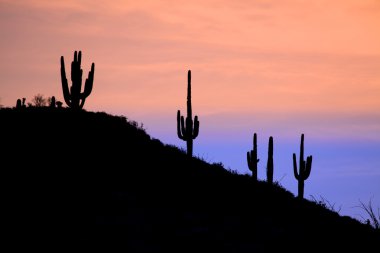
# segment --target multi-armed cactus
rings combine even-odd
[[[64,99],[67,105],[71,108],[76,110],[78,109],[82,109],[86,99],[90,94],[92,90],[94,77],[94,70],[95,66],[92,62],[91,70],[88,75],[88,77],[85,82],[84,92],[81,92],[82,84],[82,77],[83,71],[81,68],[81,50],[77,55],[77,50],[74,53],[74,59],[71,65],[71,75],[72,85],[69,91],[68,82],[66,76],[65,69],[64,58],[65,57],[61,56],[61,76]]]
[[[259,159],[257,159],[257,135],[258,134],[254,133],[253,142],[253,150],[247,152],[247,161],[249,169],[252,173],[252,178],[255,180],[257,180],[257,165],[259,161]]]
[[[273,172],[274,168],[273,157],[273,139],[272,135],[269,139],[268,149],[268,153],[267,170],[267,182],[271,184],[273,183]]]
[[[297,154],[293,153],[293,159],[294,175],[295,177],[298,181],[298,198],[303,199],[304,195],[304,182],[309,176],[311,171],[312,163],[312,156],[308,156],[305,162],[304,157],[304,134],[302,134],[301,137],[300,153],[299,164],[299,173],[297,170],[297,164],[296,155]]]
[[[186,124],[183,115],[182,117],[179,109],[177,112],[177,133],[179,138],[187,142],[187,155],[191,157],[192,157],[193,151],[193,140],[198,136],[199,132],[199,123],[198,118],[196,115],[193,123],[192,115],[191,92],[191,72],[189,69],[188,73],[188,77],[187,100],[187,111]]]

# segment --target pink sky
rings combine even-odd
[[[86,101],[85,108],[130,116],[141,122],[148,117],[171,117],[178,107],[184,110],[186,93],[186,71],[191,68],[193,75],[193,98],[194,112],[205,117],[218,115],[222,119],[229,117],[246,126],[259,120],[264,126],[279,123],[293,125],[295,121],[303,122],[302,126],[317,127],[317,132],[347,134],[360,130],[365,137],[380,139],[380,1],[297,1],[293,0],[277,1],[148,1],[58,1],[42,0],[14,1],[0,0],[0,44],[2,59],[0,63],[0,96],[2,105],[13,106],[18,97],[25,97],[30,101],[34,94],[54,95],[62,101],[59,68],[59,57],[64,55],[67,69],[72,59],[74,50],[82,50],[84,73],[88,73],[92,61],[96,64],[95,79],[93,93]]]
[[[380,102],[380,1],[236,1],[159,1],[1,1],[0,3],[0,27],[1,35],[0,92],[3,105],[13,105],[18,97],[24,96],[29,98],[38,93],[61,96],[59,73],[59,56],[64,55],[67,65],[72,59],[73,50],[80,49],[83,53],[83,70],[88,73],[92,60],[96,65],[94,92],[86,104],[87,109],[104,109],[122,112],[149,112],[168,112],[183,104],[186,69],[192,69],[194,78],[194,106],[204,114],[221,113],[232,113],[269,112],[291,114],[305,113],[354,114],[379,114]]]
[[[74,50],[82,50],[82,67],[86,76],[93,61],[96,65],[93,92],[86,101],[85,109],[124,115],[145,125],[149,134],[166,142],[185,147],[176,135],[176,110],[185,111],[187,70],[192,69],[193,113],[200,117],[200,133],[195,142],[195,154],[213,162],[221,161],[242,173],[248,173],[244,154],[251,148],[253,131],[259,133],[259,154],[263,161],[260,167],[259,178],[264,179],[267,140],[270,134],[275,137],[275,179],[294,192],[297,184],[292,175],[291,153],[298,152],[300,133],[306,133],[306,154],[314,154],[312,176],[306,183],[305,196],[321,194],[330,201],[345,205],[345,213],[355,216],[353,206],[374,196],[374,207],[378,207],[380,202],[379,172],[380,120],[380,0],[329,0],[233,1],[227,0],[203,1],[131,1],[67,0],[63,1],[41,0],[0,0],[0,105],[14,106],[18,98],[26,97],[29,102],[35,94],[40,93],[63,101],[60,77],[60,56],[65,56],[66,70],[69,73]]]

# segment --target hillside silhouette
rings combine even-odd
[[[117,248],[130,252],[271,252],[339,251],[358,250],[364,252],[376,248],[380,238],[379,232],[349,217],[343,217],[313,202],[297,199],[293,194],[277,185],[254,180],[249,175],[238,175],[224,169],[221,164],[210,164],[197,158],[190,157],[184,152],[173,146],[163,144],[158,140],[150,137],[138,124],[123,117],[91,112],[43,107],[44,108],[0,109],[1,151],[0,156],[4,196],[2,204],[5,234],[4,241],[10,243],[14,249],[21,247],[44,247],[51,244],[54,250],[79,245],[87,249],[106,249]]]

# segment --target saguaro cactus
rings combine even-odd
[[[268,153],[267,170],[267,182],[271,184],[273,183],[273,172],[274,168],[273,157],[273,139],[272,135],[269,139],[268,149]]]
[[[252,173],[252,178],[255,180],[257,180],[257,165],[259,161],[259,159],[257,159],[257,135],[258,134],[254,133],[253,140],[253,150],[247,152],[247,161],[249,169]]]
[[[193,123],[192,116],[191,91],[191,72],[189,69],[188,73],[188,77],[187,100],[187,111],[186,124],[183,115],[182,117],[179,109],[177,112],[177,133],[179,138],[187,142],[187,155],[191,157],[192,157],[193,151],[193,140],[198,136],[199,132],[199,123],[198,118],[196,115]]]
[[[302,134],[301,137],[300,153],[299,164],[299,173],[297,170],[297,164],[296,155],[297,154],[293,153],[293,159],[294,175],[295,177],[298,181],[298,198],[303,199],[304,195],[304,182],[309,176],[311,171],[312,163],[312,156],[308,156],[305,162],[304,157],[304,134]]]
[[[71,108],[76,110],[78,109],[82,109],[86,99],[90,94],[92,90],[94,77],[94,70],[95,66],[92,62],[91,70],[88,75],[88,77],[85,82],[84,92],[81,92],[82,84],[82,77],[83,71],[81,68],[81,50],[77,55],[77,50],[74,53],[74,59],[71,65],[71,75],[72,85],[69,91],[68,82],[66,76],[65,69],[64,58],[65,57],[61,56],[61,73],[62,87],[65,103]]]

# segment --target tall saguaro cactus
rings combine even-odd
[[[267,182],[271,184],[273,183],[273,173],[274,169],[273,156],[273,139],[272,135],[269,139],[268,149],[268,153],[267,170]]]
[[[199,132],[199,123],[198,118],[196,115],[193,122],[192,115],[191,92],[191,72],[189,69],[188,73],[188,77],[187,100],[187,111],[186,124],[183,115],[182,117],[179,109],[177,112],[177,133],[179,138],[187,142],[187,155],[191,157],[192,157],[193,151],[193,140],[198,136]]]
[[[61,55],[61,75],[62,87],[65,103],[71,108],[75,110],[82,109],[86,99],[91,93],[93,86],[94,74],[94,70],[95,66],[92,62],[91,70],[88,75],[88,77],[85,82],[84,92],[81,92],[82,84],[82,77],[83,71],[81,68],[81,50],[78,54],[76,50],[74,53],[74,59],[71,65],[71,75],[72,85],[69,89],[65,71],[64,57]]]
[[[298,198],[303,199],[304,197],[304,182],[309,176],[311,171],[312,163],[312,156],[308,156],[305,162],[304,157],[304,134],[302,134],[301,137],[300,153],[299,164],[299,173],[297,170],[297,164],[296,155],[297,154],[293,153],[293,159],[294,175],[295,177],[298,181]]]
[[[247,161],[249,169],[252,173],[252,178],[255,180],[257,180],[257,165],[259,161],[259,159],[257,159],[257,135],[258,134],[254,133],[253,140],[253,150],[247,152]]]

